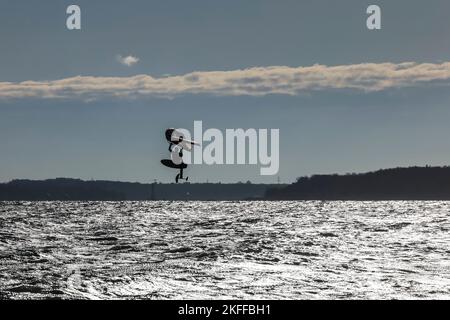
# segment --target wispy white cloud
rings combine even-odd
[[[122,64],[129,67],[137,63],[140,59],[137,57],[131,55],[125,56],[118,55],[117,58],[118,61]]]
[[[0,82],[0,98],[65,98],[98,99],[104,97],[138,98],[143,97],[166,97],[170,98],[185,94],[206,94],[226,96],[236,96],[240,95],[261,96],[271,94],[294,95],[316,91],[327,90],[353,90],[365,92],[379,91],[388,89],[440,84],[450,85],[450,62],[435,63],[421,63],[407,62],[398,64],[392,63],[368,63],[336,66],[316,65],[304,67],[270,66],[228,71],[200,71],[177,76],[155,77],[148,75],[139,75],[128,77],[108,77],[80,76],[51,81]]]

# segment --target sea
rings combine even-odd
[[[0,299],[289,299],[450,299],[450,202],[434,201],[276,201],[185,202],[147,201],[143,202],[0,202]]]

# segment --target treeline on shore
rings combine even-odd
[[[316,175],[298,178],[297,182],[282,188],[274,188],[270,189],[266,192],[265,199],[270,200],[450,200],[450,166],[438,167],[416,167],[385,169],[367,173],[338,175],[339,174],[323,175]]]

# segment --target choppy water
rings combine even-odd
[[[165,299],[171,298],[190,299],[246,298],[255,299],[355,299],[450,298],[450,202],[305,202],[30,202],[0,203],[0,298],[55,298],[122,299],[126,298]]]

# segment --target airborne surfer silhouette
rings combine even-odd
[[[176,155],[176,160],[174,163],[173,159],[164,159],[160,162],[165,166],[170,168],[179,169],[179,173],[175,176],[175,182],[177,183],[181,180],[188,181],[188,177],[184,178],[183,175],[183,170],[187,168],[187,164],[183,163],[183,149],[190,149],[193,145],[197,145],[196,141],[185,140],[183,136],[180,132],[173,128],[170,128],[165,131],[165,138],[169,143],[169,147],[168,149],[171,155]]]

